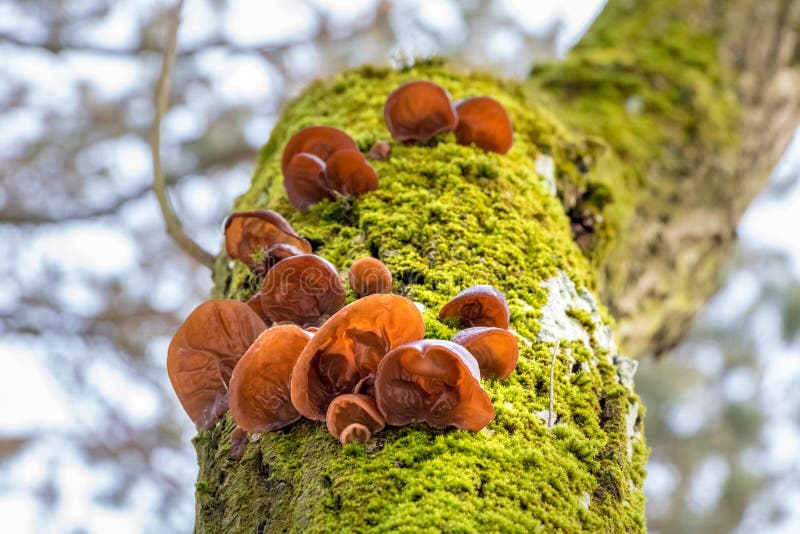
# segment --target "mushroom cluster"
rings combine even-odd
[[[228,407],[238,426],[231,447],[239,457],[247,433],[264,433],[285,427],[303,418],[325,422],[331,434],[343,444],[365,441],[385,427],[425,422],[432,426],[477,431],[486,426],[496,415],[490,400],[480,383],[481,378],[506,378],[516,366],[518,347],[512,332],[508,331],[509,313],[504,295],[491,286],[474,286],[459,293],[440,310],[440,320],[454,320],[464,327],[451,341],[425,339],[425,327],[419,307],[406,297],[391,294],[392,276],[387,266],[375,258],[361,258],[352,264],[346,277],[352,290],[359,298],[345,307],[345,287],[334,265],[311,253],[310,246],[279,214],[267,210],[233,213],[225,223],[226,247],[231,257],[248,265],[263,281],[260,291],[246,303],[233,300],[211,300],[197,307],[177,331],[169,347],[167,363],[170,380],[186,412],[199,428],[210,429]]]
[[[505,108],[496,100],[487,96],[478,96],[453,103],[447,91],[438,85],[428,81],[418,80],[405,83],[392,92],[387,99],[384,106],[384,120],[393,138],[397,141],[408,143],[424,143],[441,133],[454,132],[458,143],[467,146],[473,144],[484,150],[505,154],[513,145],[513,127]]]

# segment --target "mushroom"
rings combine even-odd
[[[454,131],[457,124],[457,117],[449,95],[443,88],[436,84],[428,81],[411,81],[400,86],[389,95],[384,106],[384,120],[393,138],[398,141],[405,142],[427,142],[437,134]]]
[[[317,255],[303,254],[282,260],[267,272],[261,290],[261,304],[267,317],[276,323],[287,322],[303,325],[316,326],[327,317],[341,308],[345,301],[344,287],[338,273],[332,264]]]
[[[249,441],[249,434],[242,427],[236,426],[231,434],[231,448],[230,457],[234,460],[239,460],[243,456],[244,450]]]
[[[253,295],[246,303],[264,322],[267,327],[268,327],[273,323],[266,314],[261,303],[261,295],[259,291]]]
[[[378,188],[378,177],[376,172],[367,162],[365,157],[357,150],[339,150],[326,160],[325,165],[324,182],[329,190],[345,195],[358,196]]]
[[[372,294],[387,293],[391,293],[392,283],[392,276],[388,268],[380,260],[369,257],[357,259],[351,266],[348,273],[348,280],[351,287],[356,294],[360,297]]]
[[[305,212],[310,206],[326,198],[334,199],[332,191],[325,185],[324,174],[326,166],[323,160],[316,155],[305,153],[299,153],[291,159],[284,172],[284,186],[289,200],[294,207]]]
[[[313,126],[302,129],[293,135],[286,145],[282,154],[281,167],[284,177],[290,162],[297,154],[304,153],[315,156],[324,162],[338,150],[358,150],[358,146],[352,138],[342,130],[328,126]]]
[[[455,318],[461,323],[468,327],[485,326],[507,329],[509,325],[509,309],[505,298],[501,292],[492,286],[488,285],[476,285],[463,290],[442,307],[438,316],[440,320],[448,318]]]
[[[378,367],[375,384],[377,406],[389,425],[400,426],[423,421],[435,427],[453,426],[465,430],[477,431],[485,427],[496,415],[487,393],[481,388],[478,362],[466,349],[452,342],[436,340],[423,340],[408,343],[397,347],[385,355]]]
[[[421,314],[412,301],[402,296],[380,294],[364,297],[344,307],[328,319],[315,334],[303,351],[293,370],[291,391],[292,401],[302,415],[313,420],[324,420],[330,402],[339,395],[352,392],[357,383],[363,378],[375,372],[382,357],[395,346],[424,338],[425,328]]]
[[[388,142],[383,140],[379,140],[374,143],[370,149],[369,153],[369,157],[373,160],[378,161],[385,161],[389,159],[391,148]]]
[[[368,395],[354,394],[346,394],[336,397],[330,404],[327,411],[326,422],[329,432],[343,444],[354,442],[365,442],[374,434],[384,428],[385,422],[383,417],[378,410],[374,399]]]
[[[225,220],[224,228],[227,255],[246,264],[252,269],[256,267],[257,263],[252,257],[256,252],[280,245],[289,246],[301,253],[310,253],[312,249],[308,241],[296,233],[288,221],[275,211],[268,210],[264,211],[248,211],[233,213]]]
[[[451,341],[466,348],[475,358],[479,364],[481,377],[503,379],[507,378],[515,369],[518,359],[519,348],[515,336],[508,330],[492,327],[473,327],[458,332]]]
[[[457,143],[468,146],[473,143],[478,147],[484,150],[505,154],[511,147],[513,143],[513,127],[505,108],[495,99],[485,96],[467,99],[457,102],[455,106],[458,117],[458,124],[455,131]]]
[[[265,328],[265,324],[247,304],[234,300],[211,300],[203,303],[193,310],[176,332],[168,348],[167,361],[168,374],[173,387],[184,409],[194,423],[202,429],[212,428],[218,417],[228,409],[227,388],[233,368],[242,355]]]
[[[295,325],[276,325],[261,334],[240,359],[233,371],[229,387],[229,404],[231,413],[239,426],[248,432],[255,433],[268,432],[288,425],[300,419],[300,415],[292,404],[290,393],[291,373],[298,357],[310,339],[309,335]]]

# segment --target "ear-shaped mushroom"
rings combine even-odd
[[[285,322],[315,326],[342,307],[345,301],[344,287],[337,271],[329,262],[318,256],[310,254],[304,254],[282,260],[267,272],[261,290],[261,303],[265,313],[274,323]]]
[[[293,404],[303,416],[313,420],[324,420],[330,402],[339,395],[352,392],[356,384],[364,377],[375,372],[382,357],[395,346],[424,337],[425,329],[421,314],[413,302],[404,297],[392,295],[370,295],[345,306],[323,324],[303,351],[293,370],[291,392]]]
[[[356,150],[341,150],[334,153],[325,163],[325,184],[331,190],[346,195],[358,196],[378,188],[378,177],[376,172],[367,162],[363,154]]]
[[[321,160],[325,161],[336,152],[340,150],[358,150],[358,146],[352,138],[342,130],[328,126],[313,126],[302,129],[293,135],[284,148],[281,163],[282,172],[285,176],[289,163],[297,154],[304,153],[313,155]]]
[[[513,127],[505,108],[497,101],[490,97],[482,96],[459,101],[455,106],[458,117],[458,124],[455,131],[457,143],[468,146],[473,143],[481,149],[504,154],[510,149],[513,143]]]
[[[438,316],[440,320],[447,318],[455,318],[467,327],[483,326],[494,327],[508,329],[510,316],[508,305],[504,296],[499,290],[489,285],[476,285],[463,290],[442,307]]]
[[[383,417],[378,410],[374,399],[366,395],[354,394],[346,394],[336,397],[330,404],[327,411],[326,422],[329,432],[343,444],[354,442],[365,442],[374,434],[384,428],[385,422]]]
[[[375,384],[377,406],[386,419],[387,424],[400,426],[423,421],[435,427],[453,426],[465,430],[477,431],[485,427],[496,415],[490,399],[481,386],[478,364],[474,357],[464,348],[451,342],[435,340],[422,340],[401,345],[385,355],[378,368]]]
[[[253,295],[245,304],[252,309],[264,322],[267,327],[268,327],[273,323],[266,314],[261,304],[261,297],[260,292]]]
[[[290,160],[283,174],[284,178],[284,186],[289,200],[295,208],[305,212],[312,205],[326,198],[334,198],[333,192],[325,185],[324,174],[326,167],[325,162],[316,155],[305,153],[299,153]]]
[[[509,330],[491,327],[475,327],[460,331],[453,337],[451,341],[466,348],[475,358],[479,364],[481,377],[487,378],[506,379],[513,371],[517,364],[519,350],[517,340]]]
[[[264,211],[249,211],[233,213],[225,220],[224,228],[227,255],[246,264],[252,269],[258,263],[253,260],[253,256],[257,251],[266,250],[278,245],[290,246],[302,253],[311,253],[311,247],[310,243],[295,232],[289,222],[276,212],[271,210]]]
[[[311,337],[295,325],[276,325],[262,333],[240,359],[233,371],[229,388],[229,404],[231,413],[239,426],[251,433],[268,432],[288,425],[302,418],[291,402],[290,387],[292,370],[297,359]]]
[[[175,391],[185,411],[197,426],[204,429],[211,428],[219,416],[228,409],[227,388],[233,368],[251,344],[266,327],[263,321],[244,303],[234,300],[211,300],[200,304],[187,318],[174,335],[168,349],[167,362],[168,375]]]
[[[348,273],[348,280],[351,287],[356,294],[360,297],[372,294],[387,293],[391,293],[392,283],[392,276],[388,268],[379,260],[369,257],[357,259],[351,266]]]
[[[456,128],[457,117],[448,93],[441,87],[434,83],[427,81],[413,81],[404,84],[397,88],[389,95],[384,106],[384,120],[393,138],[398,141],[405,142],[426,142],[438,134],[452,131]]]
[[[369,157],[373,160],[378,161],[385,161],[389,159],[391,148],[388,142],[384,140],[379,140],[374,143],[370,149],[369,153]]]

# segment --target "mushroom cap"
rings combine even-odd
[[[519,349],[517,341],[513,333],[508,330],[492,327],[473,327],[458,332],[451,341],[466,348],[475,358],[479,364],[481,377],[488,378],[505,379],[512,373],[516,366],[518,359]]]
[[[343,284],[334,266],[321,257],[311,254],[303,254],[282,260],[266,273],[261,291],[261,303],[265,313],[274,323],[285,322],[314,326],[341,308],[345,301],[345,292]]]
[[[291,394],[294,405],[303,416],[313,420],[324,420],[330,402],[339,395],[352,392],[356,384],[364,377],[375,372],[382,357],[395,346],[424,338],[425,328],[421,314],[412,301],[402,296],[380,294],[367,296],[342,308],[323,324],[303,351],[295,366],[292,376]]]
[[[475,359],[466,349],[452,342],[436,340],[423,340],[408,343],[397,347],[385,355],[378,368],[375,384],[377,406],[386,419],[387,424],[400,426],[423,421],[435,427],[453,426],[465,430],[477,431],[485,427],[496,415],[490,399],[480,384],[479,366]]]
[[[363,442],[369,439],[374,434],[384,428],[385,424],[384,418],[378,410],[374,398],[367,395],[357,394],[344,394],[333,399],[328,408],[326,416],[326,422],[329,432],[344,444],[356,441]],[[359,427],[350,428],[354,425]]]
[[[485,96],[480,96],[456,102],[455,108],[458,116],[458,124],[455,131],[457,143],[468,146],[473,143],[483,150],[506,154],[513,144],[513,127],[510,119],[504,107],[495,99]]]
[[[299,153],[290,160],[283,174],[284,178],[284,186],[289,200],[295,208],[305,212],[312,205],[326,198],[334,198],[333,194],[326,186],[324,180],[324,174],[326,167],[324,161],[315,155],[307,153]]]
[[[288,166],[293,157],[301,153],[305,153],[313,155],[324,161],[339,150],[357,150],[358,146],[355,142],[345,131],[329,126],[313,126],[302,129],[295,133],[285,146],[282,156],[281,165],[282,172],[285,176]]]
[[[398,141],[405,142],[426,142],[438,134],[453,131],[457,124],[457,117],[449,95],[446,90],[434,83],[427,81],[420,80],[406,83],[395,89],[388,97],[384,106],[384,120],[393,138]]]
[[[288,425],[302,418],[291,402],[290,387],[292,370],[297,359],[311,337],[295,325],[277,325],[261,333],[240,359],[233,371],[229,387],[229,404],[231,413],[239,426],[248,432],[255,433],[268,432]]]
[[[268,327],[273,323],[266,314],[261,303],[261,296],[259,291],[253,295],[246,303],[264,322],[267,327]]]
[[[348,273],[348,280],[351,287],[356,294],[360,297],[372,294],[387,293],[391,293],[392,283],[392,276],[387,266],[377,259],[370,257],[364,257],[356,260],[351,266]]]
[[[370,149],[369,153],[369,157],[373,160],[378,161],[385,161],[389,159],[391,148],[388,142],[384,140],[379,140],[374,143]]]
[[[249,441],[249,433],[239,426],[236,426],[231,433],[231,453],[230,455],[231,459],[238,460],[243,456],[244,450]]]
[[[194,423],[202,429],[212,428],[218,417],[228,409],[227,389],[233,368],[252,343],[267,326],[247,304],[234,300],[211,300],[203,303],[193,310],[176,332],[168,348],[167,361],[168,374],[173,387],[184,409]]]
[[[324,175],[325,185],[331,190],[346,195],[358,196],[378,188],[378,176],[363,154],[357,150],[338,150],[324,162],[326,166]]]
[[[475,285],[462,291],[442,307],[437,318],[441,320],[448,318],[456,318],[467,327],[486,326],[507,329],[509,325],[510,315],[507,302],[502,292],[489,285]]]
[[[275,211],[269,210],[258,210],[233,213],[225,219],[224,228],[227,256],[247,264],[251,269],[255,267],[257,262],[253,260],[253,255],[260,250],[266,250],[278,245],[290,246],[303,253],[310,253],[312,249],[308,241],[296,233],[288,221]]]

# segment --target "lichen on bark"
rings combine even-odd
[[[555,363],[554,410],[559,418],[551,430],[537,414],[548,409],[552,342],[537,340],[542,310],[548,299],[547,281],[562,273],[583,290],[593,291],[596,279],[589,263],[574,242],[561,204],[535,169],[539,155],[552,157],[558,175],[589,171],[576,168],[575,159],[592,158],[593,144],[561,127],[559,121],[544,108],[526,100],[519,86],[487,76],[457,74],[434,62],[400,70],[365,68],[313,84],[287,108],[261,155],[251,187],[236,203],[235,209],[272,208],[287,216],[297,231],[309,238],[316,252],[344,271],[355,258],[371,255],[383,260],[396,278],[394,290],[423,305],[428,338],[449,339],[457,329],[436,319],[439,308],[459,290],[478,283],[494,284],[505,292],[511,309],[511,323],[521,347],[518,368],[506,382],[483,381],[497,411],[496,419],[480,433],[434,429],[420,425],[382,431],[365,445],[340,446],[320,424],[307,421],[255,438],[239,461],[229,459],[231,416],[195,439],[200,467],[197,486],[197,531],[290,532],[589,531],[644,531],[643,466],[647,452],[642,438],[630,443],[625,420],[637,397],[620,383],[607,351],[595,342],[591,332],[601,324],[586,324],[589,342],[563,340]],[[323,201],[304,214],[291,209],[283,191],[279,154],[289,137],[302,127],[323,123],[347,130],[365,153],[376,140],[390,140],[380,113],[387,94],[402,82],[425,78],[446,87],[455,99],[490,94],[507,108],[516,129],[512,151],[503,156],[456,144],[453,135],[443,135],[422,146],[393,144],[389,161],[372,163],[380,175],[380,188],[362,197]],[[220,254],[215,268],[215,295],[247,299],[258,283],[243,265],[232,265]]]

